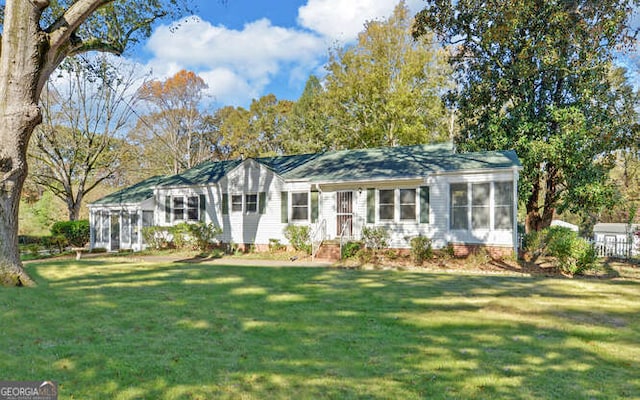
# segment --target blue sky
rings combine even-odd
[[[215,106],[230,105],[247,107],[253,99],[272,92],[280,99],[294,100],[299,97],[310,74],[322,75],[329,48],[336,44],[347,44],[354,41],[367,20],[388,18],[396,4],[397,0],[287,0],[269,1],[247,0],[196,0],[197,15],[180,22],[180,29],[172,29],[170,21],[156,27],[146,45],[126,55],[133,61],[150,70],[157,79],[164,79],[182,69],[194,71],[206,81],[209,87],[208,93]],[[425,3],[421,0],[406,0],[407,5],[413,13],[419,11]]]

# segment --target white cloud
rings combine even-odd
[[[388,18],[397,4],[397,0],[310,0],[298,10],[298,23],[302,26],[318,33],[328,38],[332,41],[350,42],[356,39],[359,32],[363,30],[366,21],[377,20]],[[422,0],[410,0],[405,3],[413,14],[426,5]]]
[[[249,102],[252,98],[261,95],[261,92],[275,75],[282,72],[283,67],[310,70],[316,67],[319,61],[326,53],[327,43],[317,35],[299,30],[274,26],[265,18],[245,25],[242,30],[235,30],[220,26],[215,26],[197,17],[191,17],[180,22],[177,28],[164,25],[157,28],[147,43],[147,47],[154,55],[148,64],[154,71],[154,75],[165,78],[184,68],[196,72],[207,82],[218,103],[236,105]]]

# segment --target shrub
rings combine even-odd
[[[223,233],[221,228],[212,223],[199,222],[192,224],[188,224],[188,232],[192,244],[198,251],[206,251],[211,249],[217,243],[219,235]]]
[[[172,237],[171,242],[175,247],[179,249],[183,249],[187,246],[188,242],[189,226],[186,222],[181,222],[181,223],[168,227],[168,232]]]
[[[271,238],[269,240],[269,250],[271,253],[275,253],[283,251],[286,249],[286,246],[281,243],[279,239]]]
[[[74,247],[83,247],[90,241],[90,229],[88,220],[77,220],[75,221],[61,221],[54,223],[51,229],[52,236],[63,236],[67,243]]]
[[[366,226],[362,228],[362,239],[366,248],[372,249],[375,251],[388,247],[389,234],[386,228],[382,227],[366,227]]]
[[[420,235],[421,236],[414,237],[410,240],[411,252],[412,257],[414,262],[419,265],[422,265],[424,261],[432,258],[433,254],[431,239]]]
[[[342,248],[342,255],[341,253],[342,258],[352,258],[356,256],[363,245],[361,242],[357,241],[349,241],[344,244]]]
[[[296,251],[303,251],[309,254],[311,253],[310,226],[300,225],[289,225],[285,227],[284,232],[285,236]]]
[[[171,241],[175,247],[180,249],[189,248],[203,252],[210,250],[217,242],[217,237],[222,233],[222,229],[214,224],[202,222],[192,223],[183,222],[168,228],[168,232],[173,236]]]
[[[143,239],[146,244],[150,247],[158,250],[162,249],[167,248],[169,243],[167,230],[165,228],[158,226],[150,226],[148,227],[143,227],[142,232]]]
[[[554,263],[562,272],[574,275],[581,274],[588,270],[595,268],[596,256],[595,248],[586,240],[578,236],[576,232],[564,227],[556,227],[558,226],[544,229],[538,232],[532,232],[525,237],[525,248],[528,253],[532,254],[534,259],[540,256],[548,256],[554,258]]]

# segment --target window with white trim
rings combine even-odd
[[[450,228],[465,230],[469,229],[478,230],[513,230],[513,182],[509,181],[502,182],[462,183],[450,183]]]
[[[472,229],[490,229],[490,198],[491,182],[484,183],[472,184],[472,205],[471,203],[472,211]]]
[[[253,213],[257,212],[258,208],[258,195],[254,193],[252,194],[246,194],[245,197],[245,212],[249,213]]]
[[[243,196],[241,195],[232,195],[231,198],[231,211],[234,212],[242,212],[243,208]]]
[[[309,204],[309,197],[307,192],[302,193],[291,193],[291,220],[308,220],[309,212],[308,208]]]
[[[176,196],[174,197],[173,198],[173,211],[174,221],[177,220],[184,220],[184,214],[185,210],[184,205],[184,197],[180,196]]]
[[[450,184],[450,223],[451,229],[468,229],[468,198],[467,183]]]
[[[400,220],[416,220],[416,189],[400,189],[399,192]]]
[[[197,221],[199,218],[199,197],[197,196],[191,196],[187,197],[187,219],[193,221]]]
[[[509,181],[504,182],[494,182],[494,221],[495,229],[508,230],[513,229],[513,183]]]
[[[378,193],[379,206],[378,204],[379,218],[381,220],[394,220],[395,214],[395,190],[391,189],[385,190],[379,190]]]

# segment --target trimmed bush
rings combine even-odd
[[[358,253],[360,249],[362,249],[363,245],[361,242],[357,241],[349,241],[344,244],[342,248],[342,258],[351,258],[355,257]]]
[[[303,251],[310,255],[311,252],[310,227],[305,225],[287,225],[284,229],[284,235],[288,240],[295,250],[299,251]]]
[[[64,238],[68,244],[74,247],[83,247],[90,241],[90,229],[88,220],[77,220],[75,221],[61,221],[54,223],[51,229],[52,237],[60,236]]]
[[[422,265],[424,261],[432,258],[433,254],[431,239],[424,236],[413,237],[410,241],[411,253],[414,262],[418,265]]]

